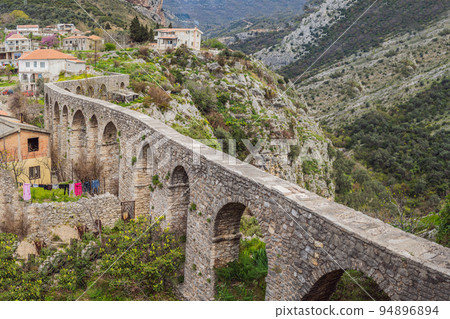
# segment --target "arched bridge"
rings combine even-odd
[[[353,269],[361,271],[372,278],[394,300],[450,300],[450,249],[404,232],[354,210],[320,197],[297,186],[237,160],[178,133],[159,121],[142,114],[102,100],[113,91],[129,86],[129,78],[125,74],[80,80],[47,84],[45,88],[45,111],[46,125],[52,132],[53,152],[62,173],[69,177],[77,165],[91,170],[100,168],[102,181],[107,191],[118,196],[122,202],[135,202],[137,214],[151,213],[155,216],[165,213],[167,221],[174,230],[186,236],[185,280],[181,290],[187,300],[210,300],[214,298],[215,277],[214,268],[238,258],[240,237],[239,224],[242,215],[246,209],[259,221],[266,244],[269,267],[266,294],[266,300],[327,300],[344,270]]]

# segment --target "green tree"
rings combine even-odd
[[[141,25],[137,16],[135,16],[135,17],[132,21],[130,27],[130,36],[132,40],[138,42],[137,40],[138,38],[141,27]]]
[[[446,203],[444,207],[440,212],[440,223],[437,230],[438,230],[436,238],[436,241],[442,245],[448,247],[450,247],[450,195],[448,195],[446,199]]]

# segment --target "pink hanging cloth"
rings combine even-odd
[[[75,196],[75,186],[72,182],[72,184],[69,184],[69,197],[73,196],[74,194]]]
[[[77,183],[74,185],[75,189],[75,196],[81,196],[82,194],[82,183]]]
[[[28,201],[31,200],[31,184],[24,183],[23,186],[23,199],[24,201]]]

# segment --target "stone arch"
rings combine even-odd
[[[103,184],[103,188],[105,191],[117,196],[119,195],[119,179],[120,157],[120,146],[118,140],[118,133],[116,125],[115,126],[113,122],[109,122],[105,127],[103,131],[102,137],[101,156],[102,170],[101,177],[101,181]]]
[[[68,144],[69,136],[69,119],[68,108],[66,104],[63,108],[62,113],[61,137],[61,155],[65,158],[67,158],[69,154],[67,154],[67,152],[69,148]]]
[[[125,84],[126,83],[122,82],[120,84],[120,89],[125,89]]]
[[[233,202],[225,205],[219,210],[214,223],[213,236],[213,250],[212,248],[213,256],[213,263],[214,267],[222,267],[235,260],[239,257],[239,252],[241,235],[240,230],[240,222],[247,205],[237,202]]]
[[[82,90],[81,86],[77,86],[76,90],[76,94],[81,95],[83,94],[83,88]]]
[[[180,236],[186,236],[187,228],[187,223],[190,200],[190,193],[189,178],[187,173],[183,166],[180,165],[175,167],[171,173],[169,189],[170,189],[169,198],[169,211],[167,215],[167,220],[172,230]]]
[[[75,112],[72,120],[70,142],[69,141],[70,149],[71,153],[72,167],[74,174],[72,180],[76,176],[78,180],[84,181],[86,175],[84,171],[86,167],[87,145],[87,129],[86,120],[85,116],[81,110]]]
[[[59,156],[60,138],[60,129],[61,131],[60,122],[61,117],[60,114],[60,108],[58,102],[55,102],[54,108],[53,111],[53,138],[52,151],[52,155],[57,157]]]
[[[94,97],[95,91],[93,87],[94,86],[89,86],[87,91],[87,95],[90,97]]]
[[[358,267],[348,267],[340,268],[337,264],[334,266],[325,265],[320,267],[309,276],[308,277],[307,283],[310,287],[306,294],[300,299],[303,301],[328,301],[333,294],[335,292],[339,282],[344,274],[350,270],[355,270],[360,271]],[[382,287],[379,278],[373,278],[366,276],[372,280],[376,290],[380,291],[375,295],[371,294],[367,295],[367,300],[372,301],[374,299],[378,301],[385,300],[390,300],[391,296],[386,293]],[[361,271],[365,275],[366,275],[366,271]],[[366,294],[365,290],[362,294]],[[359,289],[363,290],[360,287],[356,289]]]
[[[150,198],[151,192],[149,187],[151,184],[152,159],[151,149],[149,144],[145,143],[140,150],[135,164],[134,171],[135,199],[135,209],[136,215],[150,215]]]
[[[98,147],[97,149],[98,141],[98,121],[96,115],[94,115],[89,119],[88,124],[87,140],[88,144],[88,160],[90,164],[95,166],[98,162],[99,159],[97,155],[98,153]],[[93,176],[94,178],[98,178],[98,176]],[[92,168],[95,169],[95,167]]]
[[[100,90],[99,94],[101,98],[101,99],[106,100],[108,99],[108,92],[105,84],[102,84]]]

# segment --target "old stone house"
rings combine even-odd
[[[63,50],[76,51],[101,50],[104,43],[104,39],[98,36],[94,35],[87,37],[89,36],[76,35],[78,36],[72,36],[68,37],[63,40]]]
[[[50,133],[45,130],[22,122],[12,117],[0,115],[0,167],[13,171],[18,175],[17,182],[23,183],[44,184],[51,184],[51,159],[49,143]]]

